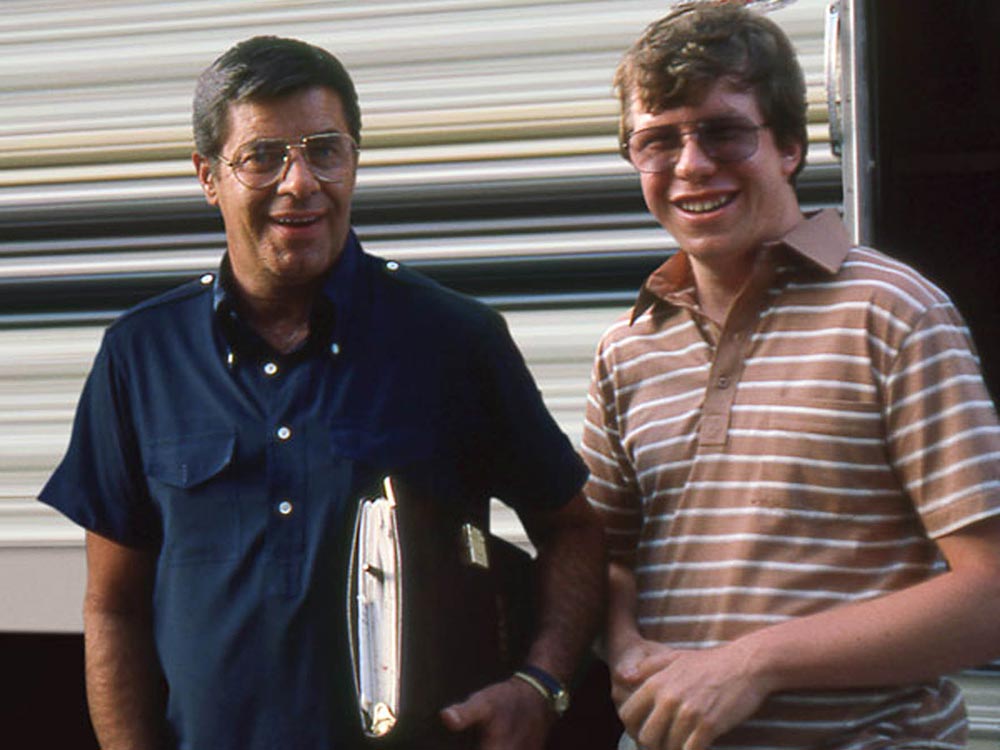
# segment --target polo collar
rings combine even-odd
[[[829,275],[834,275],[840,268],[852,246],[851,240],[839,214],[835,209],[825,209],[806,216],[782,238],[775,242],[766,244],[770,251],[785,247],[792,254],[818,267]],[[657,302],[676,307],[684,301],[694,302],[694,279],[689,259],[684,250],[680,250],[649,275],[640,290],[630,318],[630,326],[644,312]]]

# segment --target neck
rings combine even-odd
[[[776,224],[776,230],[766,236],[770,239],[759,240],[742,252],[727,252],[714,257],[700,259],[689,255],[696,291],[701,309],[712,321],[721,326],[725,323],[729,310],[754,274],[755,268],[767,243],[776,241],[787,235],[803,218],[797,204],[790,202],[782,220]]]
[[[732,259],[721,268],[690,258],[699,305],[702,311],[708,318],[719,326],[723,326],[730,308],[753,273],[754,264],[758,253],[753,251],[737,259]]]
[[[299,347],[309,335],[311,313],[318,289],[298,289],[290,293],[262,295],[253,293],[241,288],[238,303],[241,314],[249,326],[263,338],[272,348],[281,353],[287,353]]]

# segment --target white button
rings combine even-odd
[[[388,261],[386,264],[386,268],[391,271],[395,271],[399,269],[399,264],[394,261]]]
[[[291,436],[292,432],[290,428],[286,426],[282,426],[277,429],[276,434],[279,440],[283,441],[287,441]]]
[[[287,516],[291,514],[293,509],[293,506],[291,502],[287,500],[284,500],[279,503],[278,508],[278,512],[282,515]]]
[[[212,284],[214,280],[214,276],[210,273],[205,273],[207,274],[202,275],[199,282],[203,285],[208,285]]]
[[[278,366],[273,362],[267,362],[263,368],[265,374],[269,376],[273,376],[278,373]]]
[[[331,344],[330,349],[331,354],[335,356],[339,355],[340,351],[340,344],[335,342]]]

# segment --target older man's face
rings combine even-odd
[[[342,251],[350,227],[350,212],[356,173],[356,157],[352,154],[350,168],[341,182],[320,182],[312,172],[300,148],[291,150],[289,167],[280,181],[264,189],[250,188],[238,181],[232,169],[222,162],[213,165],[196,155],[194,160],[207,201],[220,209],[225,225],[229,256],[238,283],[249,294],[272,297],[293,292],[318,280],[330,269]],[[350,133],[340,96],[326,87],[312,87],[280,98],[241,102],[230,105],[226,138],[220,154],[230,160],[240,147],[259,139],[283,139],[294,143],[306,136],[330,132]]]

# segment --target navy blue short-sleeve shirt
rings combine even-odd
[[[209,275],[131,309],[107,330],[81,397],[68,452],[39,497],[83,527],[125,545],[159,550],[154,603],[156,646],[169,687],[168,720],[178,748],[261,750],[282,747],[324,750],[349,746],[356,714],[345,647],[343,582],[350,522],[357,496],[387,473],[407,472],[439,497],[484,515],[489,497],[498,497],[517,509],[559,507],[579,490],[587,474],[573,447],[551,419],[500,315],[486,306],[448,290],[402,266],[364,254],[353,233],[326,284],[307,345],[287,357],[272,352],[241,324],[218,277]]]

